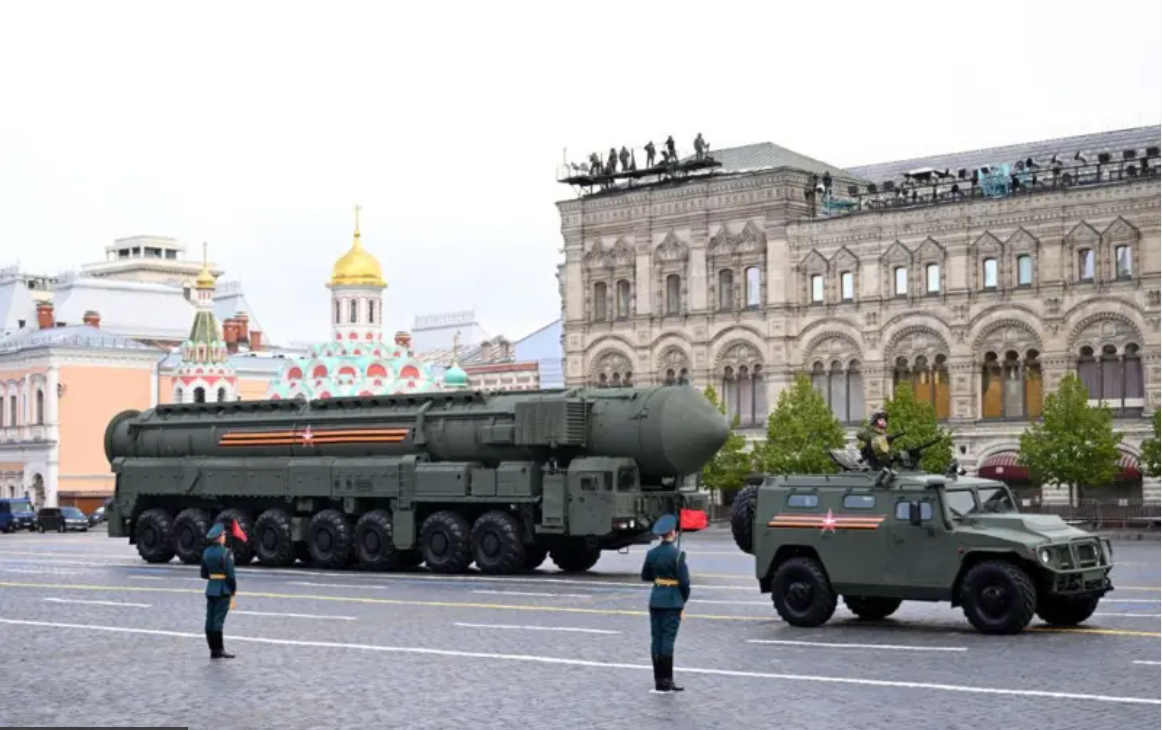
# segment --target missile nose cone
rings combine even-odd
[[[725,416],[714,407],[703,393],[692,387],[676,387],[667,401],[662,429],[662,444],[667,459],[682,473],[688,474],[700,471],[703,465],[711,459],[726,442],[730,432],[729,424]]]

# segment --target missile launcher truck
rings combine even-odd
[[[699,390],[684,386],[612,389],[577,389],[507,393],[468,391],[323,399],[161,405],[143,412],[125,411],[112,418],[105,433],[105,450],[116,478],[115,497],[108,511],[109,537],[128,538],[145,561],[199,563],[208,528],[216,521],[235,521],[248,540],[229,539],[238,565],[289,566],[300,560],[328,570],[354,566],[372,570],[402,570],[424,564],[435,573],[462,573],[473,563],[484,573],[508,574],[538,567],[548,555],[562,571],[585,572],[597,562],[601,552],[650,542],[650,524],[663,514],[706,509],[705,497],[688,485],[727,440],[729,424]]]

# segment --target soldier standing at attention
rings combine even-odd
[[[654,670],[655,692],[684,691],[684,688],[673,683],[673,657],[675,641],[683,615],[684,606],[690,596],[690,578],[684,554],[674,543],[677,535],[677,518],[671,514],[665,514],[654,525],[651,532],[662,537],[662,542],[648,551],[641,573],[641,580],[653,583],[649,601],[651,632],[651,652]]]
[[[201,567],[201,577],[208,581],[205,592],[206,600],[206,611],[205,632],[212,659],[225,658],[234,658],[234,655],[226,652],[223,646],[223,628],[228,611],[232,608],[233,598],[237,591],[237,585],[232,552],[226,546],[226,535],[224,525],[216,522],[207,534],[207,539],[212,542],[203,552]]]

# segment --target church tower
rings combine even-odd
[[[339,343],[379,342],[382,338],[383,311],[382,306],[382,293],[386,287],[379,261],[362,247],[359,224],[360,205],[355,207],[355,225],[352,248],[335,263],[328,286],[332,291],[331,303],[332,340]]]
[[[217,282],[208,267],[207,248],[203,243],[204,263],[195,281],[194,300],[196,311],[189,338],[182,345],[182,362],[173,386],[173,403],[223,402],[236,400],[237,384],[235,372],[228,362],[228,352],[221,333],[221,327],[213,312],[213,297]]]

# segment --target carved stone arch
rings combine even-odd
[[[947,255],[945,247],[929,236],[917,249],[914,258],[916,262],[914,281],[915,291],[924,295],[945,293],[947,289],[947,268],[946,263]],[[927,267],[933,263],[939,267],[938,272],[937,291],[929,292],[927,279],[928,275]]]
[[[1038,251],[1040,244],[1040,240],[1023,227],[1018,227],[1005,243],[1005,247],[1009,250],[1015,252],[1025,252]]]
[[[997,273],[996,286],[1000,289],[1005,279],[1004,273],[1005,267],[1005,244],[991,232],[987,231],[980,236],[968,247],[966,263],[969,269],[968,284],[969,290],[975,292],[985,288],[984,268],[986,259],[995,259],[997,263]]]
[[[1040,240],[1023,227],[1015,230],[1005,243],[1005,266],[1009,273],[1007,280],[1007,286],[1011,288],[1028,287],[1040,287],[1040,278],[1038,274],[1040,266]],[[1028,256],[1028,268],[1026,273],[1031,276],[1031,280],[1022,280],[1021,258]]]
[[[837,359],[846,367],[850,365],[853,360],[863,361],[862,348],[856,339],[850,335],[842,332],[832,331],[825,331],[812,338],[803,349],[802,364],[808,370],[814,361],[820,360],[828,364]]]
[[[754,253],[765,254],[766,246],[766,234],[755,224],[753,220],[748,220],[741,231],[735,237],[735,241],[734,245],[736,252],[740,254]]]
[[[811,249],[799,263],[797,267],[800,273],[798,279],[799,301],[808,305],[826,302],[830,299],[827,295],[828,289],[828,273],[829,265],[827,260],[817,249]],[[817,303],[813,297],[813,288],[812,284],[814,276],[819,276],[822,287],[820,292],[822,299]]]
[[[671,344],[662,349],[655,362],[655,381],[668,384],[683,383],[689,382],[692,365],[691,359],[685,349],[679,345]]]
[[[733,238],[729,233],[726,224],[721,224],[718,230],[708,243],[707,252],[709,256],[720,256],[734,253]]]
[[[583,262],[586,267],[594,268],[603,267],[606,265],[607,252],[600,239],[598,239],[593,244],[589,250],[583,255]]]
[[[977,362],[983,362],[986,351],[995,352],[999,357],[1003,357],[1006,351],[1013,350],[1023,359],[1031,349],[1040,353],[1044,352],[1042,341],[1034,325],[1021,319],[1005,318],[990,322],[982,327],[973,341],[973,355]]]
[[[634,376],[633,369],[633,361],[631,355],[620,348],[612,347],[607,347],[598,352],[596,356],[591,360],[589,369],[590,377],[590,385],[599,386],[612,386],[616,383],[621,384],[632,381]]]
[[[689,272],[689,248],[672,230],[655,249],[653,258],[654,268],[654,307],[657,316],[682,315],[688,311]],[[671,302],[672,295],[670,281],[672,275],[677,277],[677,301]]]
[[[1102,236],[1089,222],[1081,221],[1064,238],[1062,244],[1062,254],[1067,262],[1065,269],[1068,279],[1068,283],[1077,283],[1083,281],[1081,274],[1080,257],[1081,251],[1088,249],[1092,251],[1094,256],[1094,279],[1100,276],[1103,251]]]
[[[1122,313],[1111,311],[1101,311],[1082,317],[1070,330],[1068,350],[1071,357],[1075,357],[1083,346],[1092,347],[1095,352],[1100,352],[1102,345],[1111,344],[1121,350],[1126,344],[1133,343],[1144,350],[1145,342],[1141,330],[1131,318]]]
[[[851,301],[857,300],[860,289],[860,269],[858,257],[849,249],[845,246],[841,246],[829,260],[829,269],[831,282],[830,291],[833,295],[836,302],[848,301],[843,298],[843,274],[851,274]]]
[[[689,248],[674,232],[670,232],[661,243],[655,248],[655,262],[661,264],[665,263],[686,262],[689,256]]]
[[[625,237],[620,237],[610,251],[608,257],[610,264],[616,268],[634,267],[636,255],[633,246],[629,243]]]
[[[926,324],[918,323],[904,326],[895,331],[884,347],[884,362],[889,369],[898,358],[903,357],[912,363],[918,356],[923,355],[931,362],[935,355],[950,356],[950,350],[947,340],[934,328]]]
[[[709,242],[707,254],[707,290],[712,309],[723,311],[736,311],[748,306],[746,270],[753,267],[758,269],[757,289],[753,291],[755,308],[767,301],[766,254],[766,235],[752,221],[748,221],[739,234],[731,234],[726,224],[722,224]],[[726,281],[722,272],[727,270],[731,272],[729,278],[730,290],[723,290]]]
[[[888,262],[901,262],[911,264],[913,257],[912,251],[907,248],[904,244],[897,240],[887,248],[881,256],[881,261]]]
[[[744,338],[737,338],[728,341],[719,349],[715,357],[715,363],[714,370],[716,375],[721,377],[726,367],[730,367],[737,371],[739,367],[746,366],[752,370],[755,365],[763,365],[765,360],[760,349],[755,344]]]
[[[762,343],[766,339],[764,333],[752,325],[744,324],[735,324],[721,330],[710,337],[709,344],[713,346],[728,336],[743,333],[753,336],[757,342]]]
[[[629,340],[622,336],[615,334],[606,334],[592,340],[585,349],[589,352],[603,351],[606,349],[621,349],[625,352],[632,353],[634,350],[634,346]]]
[[[1119,215],[1105,230],[1102,234],[1103,251],[1101,261],[1099,265],[1103,272],[1103,279],[1109,281],[1120,279],[1134,279],[1138,277],[1138,273],[1141,262],[1140,249],[1140,230]],[[1129,270],[1127,274],[1120,274],[1117,263],[1117,257],[1118,249],[1122,246],[1128,247],[1129,265]]]
[[[981,332],[989,328],[999,315],[1002,319],[1017,319],[1022,321],[1028,326],[1039,332],[1043,329],[1039,313],[1029,306],[1019,303],[1008,303],[991,305],[981,310],[968,321],[966,333],[966,339],[971,339],[973,350],[977,348]]]

